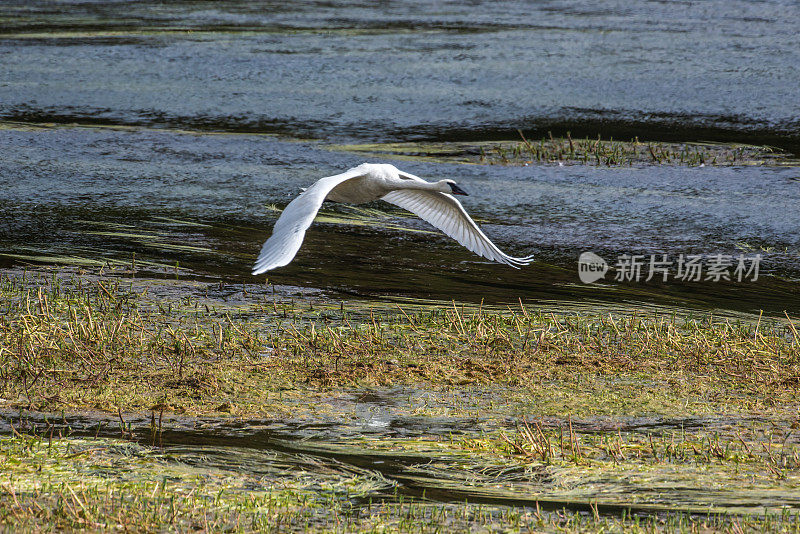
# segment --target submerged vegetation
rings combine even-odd
[[[792,318],[755,318],[749,322],[650,313],[612,314],[565,314],[523,306],[495,307],[354,300],[343,302],[285,289],[137,278],[121,269],[102,276],[96,273],[4,273],[0,280],[0,427],[8,433],[0,441],[0,522],[31,530],[47,528],[256,530],[260,529],[414,531],[445,529],[557,530],[745,528],[774,532],[794,527],[798,508],[797,383],[800,372],[800,335]],[[314,435],[315,424],[330,429]]]

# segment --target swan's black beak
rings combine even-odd
[[[449,183],[453,195],[458,195],[469,196],[468,193],[455,184],[451,183]]]

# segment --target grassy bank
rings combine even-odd
[[[317,390],[404,384],[434,389],[473,386],[508,387],[536,400],[541,413],[591,415],[702,414],[748,410],[772,411],[796,401],[795,388],[800,372],[798,333],[793,322],[734,323],[712,319],[646,315],[598,316],[531,311],[519,305],[497,310],[454,304],[440,306],[331,301],[261,295],[248,298],[245,287],[233,305],[206,295],[213,285],[115,278],[65,278],[3,276],[0,281],[4,309],[0,321],[1,396],[6,405],[34,410],[88,408],[108,411],[164,408],[194,415],[234,410],[240,415],[269,415],[274,409],[270,404],[274,393],[301,387]],[[169,290],[166,297],[150,294],[158,287]]]
[[[716,528],[779,531],[797,529],[795,511],[800,510],[797,401],[800,353],[797,325],[787,318],[734,323],[710,317],[644,314],[568,314],[521,306],[496,307],[331,300],[320,295],[174,280],[141,280],[128,273],[39,273],[4,273],[0,279],[0,408],[7,433],[0,440],[0,522],[12,529],[250,529],[414,531],[477,529],[589,531]]]

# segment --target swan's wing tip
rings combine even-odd
[[[251,274],[255,276],[259,275],[267,271],[268,269],[261,267],[254,266],[252,269]]]
[[[252,275],[258,275],[262,274],[279,266],[276,262],[272,261],[268,261],[268,258],[259,258],[253,266],[252,271]]]

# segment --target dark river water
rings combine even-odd
[[[513,139],[519,127],[532,136],[552,133],[652,140],[737,142],[772,145],[800,155],[800,5],[787,2],[342,2],[2,2],[0,12],[0,265],[126,262],[155,274],[214,278],[237,283],[263,281],[249,276],[251,265],[277,214],[268,205],[284,206],[304,185],[362,162],[365,157],[333,149],[343,143]],[[521,271],[486,263],[446,238],[425,232],[430,226],[384,205],[366,213],[335,205],[311,230],[294,263],[269,275],[270,282],[355,294],[540,304],[651,306],[782,314],[800,312],[800,169],[795,167],[555,166],[504,167],[370,159],[389,162],[428,179],[454,178],[472,194],[463,203],[500,247],[512,255],[536,254],[537,262]],[[577,256],[591,250],[613,265],[623,254],[666,255],[673,263],[682,255],[730,255],[732,280],[615,281],[613,270],[600,285],[579,282]],[[758,279],[735,280],[736,258],[762,256]]]

